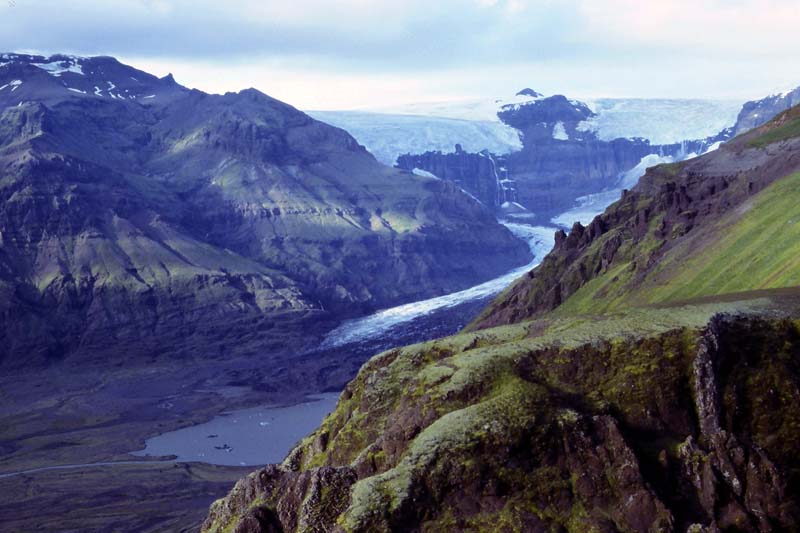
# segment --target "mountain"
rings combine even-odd
[[[531,318],[556,308],[560,312],[607,312],[621,307],[662,304],[686,299],[800,284],[800,271],[791,258],[795,252],[793,216],[800,215],[792,203],[800,166],[797,156],[800,145],[800,108],[791,108],[772,121],[721,146],[718,150],[698,159],[650,168],[635,188],[585,228],[577,223],[569,234],[558,232],[554,250],[530,276],[514,285],[477,320],[476,327],[496,325]],[[741,264],[750,265],[744,272]]]
[[[580,101],[560,95],[546,96],[527,87],[510,98],[502,98],[415,104],[365,111],[326,111],[313,114],[347,129],[384,161],[410,171],[418,169],[455,183],[505,217],[507,204],[523,210],[527,219],[534,213],[542,222],[596,195],[618,188],[626,173],[658,156],[661,162],[670,162],[706,152],[737,135],[767,122],[780,112],[800,102],[800,88],[742,104],[735,100],[667,99],[621,99],[599,98]]]
[[[466,150],[438,149],[400,155],[397,159],[397,166],[406,170],[421,169],[444,179],[452,179],[469,193],[481,198],[480,191],[493,187],[499,191],[490,207],[504,214],[504,204],[519,206],[529,219],[534,214],[542,223],[594,195],[618,188],[625,175],[645,162],[651,164],[654,156],[664,163],[693,156],[715,148],[720,142],[730,139],[739,102],[701,100],[629,99],[600,99],[580,101],[560,95],[546,96],[530,89],[517,93],[516,101],[507,103],[499,99],[491,106],[431,108],[430,112],[451,116],[471,116],[483,118],[493,113],[496,120],[517,131],[523,147],[495,152],[489,149],[477,153]],[[497,171],[493,176],[484,172],[472,173],[470,160],[478,153],[490,156]]]
[[[735,135],[739,135],[764,124],[780,113],[800,104],[800,87],[789,90],[755,101],[749,101],[744,104],[738,116],[734,129]]]
[[[530,259],[529,251],[486,210],[452,183],[383,166],[346,132],[313,119],[290,106],[252,89],[216,96],[179,86],[171,76],[158,78],[105,57],[43,56],[4,54],[0,58],[0,338],[0,360],[5,367],[37,365],[67,358],[74,360],[155,356],[225,356],[281,351],[308,341],[325,321],[459,289],[493,277]]]
[[[794,108],[702,157],[650,169],[640,183],[586,227],[558,233],[556,247],[539,266],[500,296],[468,330],[456,336],[382,353],[369,361],[343,392],[336,410],[279,465],[270,465],[239,481],[227,497],[214,503],[204,526],[205,531],[479,531],[793,531],[800,522],[800,332],[800,267],[797,260],[798,185],[800,178],[800,108]]]
[[[460,144],[465,151],[475,153],[486,150],[496,155],[503,155],[522,149],[520,131],[509,125],[498,116],[501,111],[545,98],[542,94],[527,87],[511,97],[411,104],[389,107],[348,111],[308,111],[311,116],[343,128],[350,132],[385,164],[393,165],[402,154],[421,154],[427,152],[452,152],[454,144]],[[597,138],[607,141],[619,138],[641,138],[649,140],[653,145],[667,145],[714,136],[724,129],[733,126],[741,106],[741,101],[686,99],[633,99],[598,98],[582,101],[594,113],[581,127],[596,134]]]

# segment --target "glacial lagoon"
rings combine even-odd
[[[147,440],[145,449],[131,453],[136,456],[176,456],[175,462],[201,462],[220,465],[239,466],[254,466],[281,462],[296,443],[316,429],[327,414],[333,411],[340,393],[322,393],[310,397],[298,404],[287,406],[264,406],[232,411],[221,414],[207,422],[162,434]]]

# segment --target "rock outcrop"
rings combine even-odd
[[[792,529],[800,518],[795,461],[800,423],[797,363],[800,359],[798,321],[718,315],[698,326],[715,308],[711,305],[691,318],[677,310],[586,322],[545,321],[456,337],[387,353],[372,359],[343,393],[339,405],[318,430],[297,447],[281,466],[269,466],[240,481],[228,497],[213,504],[204,531],[430,531],[449,530],[588,531],[772,531]],[[649,321],[651,332],[641,331],[642,317]]]
[[[505,158],[495,156],[485,151],[478,153],[470,153],[463,151],[460,145],[456,145],[453,153],[431,152],[415,155],[408,154],[399,156],[397,160],[397,167],[406,170],[423,169],[441,179],[453,182],[465,191],[472,195],[484,205],[492,211],[506,201],[515,201],[516,194],[508,190],[507,168],[503,165]]]

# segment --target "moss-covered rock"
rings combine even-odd
[[[722,303],[690,308],[651,309],[644,313],[580,319],[553,319],[481,331],[387,352],[370,360],[344,392],[336,410],[278,466],[272,466],[239,483],[229,497],[215,504],[205,530],[280,531],[662,531],[685,530],[692,525],[754,531],[789,527],[799,519],[796,462],[798,456],[800,335],[797,321],[714,314],[721,310],[749,308],[743,304]],[[332,479],[325,494],[314,492],[312,479]],[[766,303],[749,303],[752,315],[763,315]]]

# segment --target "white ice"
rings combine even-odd
[[[432,178],[437,179],[441,179],[432,173],[422,169],[416,168],[412,169],[412,173],[419,176]]]
[[[0,87],[0,92],[8,87],[12,87],[11,92],[13,92],[18,86],[22,85],[23,82],[20,80],[12,80],[12,81]]]
[[[743,102],[738,100],[640,99],[594,99],[586,102],[597,116],[581,123],[577,128],[581,131],[594,131],[601,140],[612,140],[616,138],[631,138],[640,137],[650,140],[651,144],[672,144],[687,140],[703,139],[717,134],[724,129],[734,125]]]
[[[410,103],[401,105],[357,110],[363,112],[371,112],[383,114],[424,116],[429,117],[447,118],[460,120],[498,122],[499,120],[497,114],[505,106],[517,108],[522,105],[544,98],[521,95],[516,96],[431,102]]]
[[[380,161],[389,165],[395,165],[398,156],[407,153],[416,154],[432,151],[453,152],[455,144],[461,144],[465,151],[472,152],[487,150],[496,154],[504,154],[522,149],[519,131],[497,121],[473,121],[448,118],[393,114],[385,114],[348,111],[313,111],[307,113],[317,119],[346,130],[371,152]]]
[[[642,158],[636,166],[620,175],[617,184],[614,188],[597,193],[587,195],[577,198],[575,207],[552,218],[551,222],[568,230],[576,221],[585,226],[591,222],[596,216],[604,212],[607,207],[619,199],[623,189],[629,189],[635,186],[639,179],[645,172],[647,168],[660,164],[675,162],[675,158],[667,156],[660,156],[656,154],[651,154]],[[695,154],[687,154],[688,157]]]

